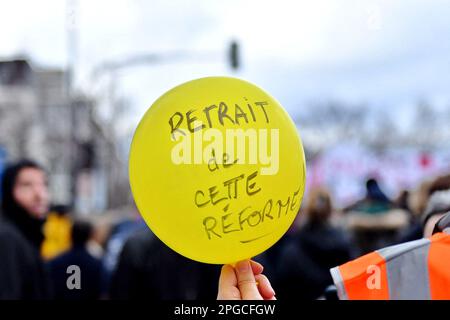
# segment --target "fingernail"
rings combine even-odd
[[[247,272],[249,270],[250,266],[248,261],[241,261],[237,263],[237,266],[236,266],[239,272]]]
[[[250,262],[252,264],[253,263],[259,267],[259,269],[260,267],[262,272],[264,270],[264,266],[258,262],[257,262],[253,260]]]

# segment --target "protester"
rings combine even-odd
[[[389,199],[381,189],[376,179],[371,178],[366,181],[366,196],[352,205],[342,210],[346,212],[345,219],[345,224],[352,236],[358,249],[360,254],[368,253],[374,250],[394,244],[399,237],[400,230],[405,229],[410,223],[410,216],[406,210],[400,208],[393,202]]]
[[[339,268],[345,268],[347,277],[342,278],[342,269],[339,273],[337,268],[332,269],[339,294],[340,299],[450,299],[450,275],[448,269],[448,262],[450,258],[450,213],[446,213],[435,225],[434,235],[430,240],[426,239],[409,242],[401,246],[389,247],[379,254],[389,255],[388,259],[377,258],[375,253],[367,255],[344,265]],[[218,299],[235,300],[266,300],[273,299],[275,294],[268,279],[261,276],[262,267],[255,270],[248,268],[249,261],[237,263],[236,269],[229,265],[223,266],[219,280]],[[371,270],[378,267],[381,272],[379,281],[370,279],[376,274]],[[432,257],[429,257],[430,250],[433,250]],[[389,269],[389,274],[385,271]]]
[[[444,205],[445,207],[445,197],[440,196],[436,196],[432,199],[434,194],[439,191],[443,191],[450,188],[450,175],[443,175],[431,181],[424,182],[419,186],[416,203],[417,210],[410,209],[412,213],[411,218],[411,225],[400,233],[397,243],[402,243],[419,239],[423,237],[425,232],[430,237],[432,230],[430,225],[433,225],[438,219],[436,212],[439,212],[439,206]],[[426,223],[429,218],[431,218],[429,225]]]
[[[331,225],[330,220],[333,210],[331,199],[329,193],[322,189],[314,189],[310,191],[306,207],[306,215],[307,221],[285,246],[277,263],[277,271],[274,280],[279,299],[316,299],[324,293],[325,288],[333,283],[329,271],[330,267],[346,262],[355,256],[355,249],[351,244],[350,238],[341,230]]]
[[[110,295],[111,299],[182,300],[211,299],[217,291],[217,277],[220,271],[220,266],[205,264],[190,260],[171,250],[147,229],[139,232],[129,238],[123,248],[116,271],[113,276]]]
[[[334,210],[329,193],[322,189],[310,190],[304,209],[306,220],[299,230],[283,238],[276,251],[260,260],[271,267],[264,270],[260,263],[248,260],[239,262],[234,266],[223,266],[221,272],[218,266],[203,264],[185,258],[170,249],[152,234],[142,223],[120,224],[117,235],[125,242],[114,270],[109,294],[112,299],[148,299],[181,300],[212,299],[218,291],[217,299],[265,299],[300,300],[322,298],[334,282],[340,299],[450,299],[450,275],[447,270],[450,259],[450,174],[426,184],[420,205],[423,209],[420,215],[415,216],[410,226],[416,240],[377,250],[350,262],[354,255],[354,239],[350,239],[338,228],[331,223]],[[92,237],[92,225],[85,222],[76,222],[71,230],[72,245],[69,251],[67,238],[48,237],[48,240],[59,240],[45,250],[43,228],[48,218],[49,196],[45,171],[37,164],[28,160],[23,160],[7,167],[2,176],[0,234],[0,299],[44,299],[53,298],[67,300],[101,299],[105,290],[105,272],[100,258],[93,256],[85,246]],[[368,209],[365,216],[380,217],[381,202],[389,209],[397,208],[413,211],[408,193],[404,193],[396,203],[392,203],[383,193],[375,180],[366,183],[367,196],[351,209]],[[367,285],[371,280],[368,267],[379,267],[382,280],[380,290],[372,290]],[[40,255],[51,256],[63,252],[45,266]],[[219,287],[216,281],[220,272]]]
[[[418,214],[411,208],[410,201],[411,195],[408,190],[403,190],[399,195],[395,203],[396,206],[409,214],[409,223],[406,227],[399,231],[397,238],[396,243],[402,243],[419,239],[423,236],[422,224],[420,220],[420,214]]]
[[[2,182],[2,196],[1,200],[2,216],[0,223],[0,297],[4,299],[44,299],[50,297],[48,278],[41,260],[39,251],[44,237],[42,233],[42,229],[49,206],[49,197],[46,174],[44,170],[34,162],[29,160],[22,160],[7,167],[3,173]]]
[[[355,211],[365,213],[373,214],[382,213],[387,211],[391,209],[393,205],[391,201],[385,194],[381,189],[378,182],[375,178],[371,178],[366,181],[366,194],[364,198],[351,205],[344,209],[344,211]]]
[[[92,300],[99,299],[103,291],[103,277],[104,273],[101,260],[94,257],[87,250],[87,243],[92,235],[92,227],[90,223],[81,221],[76,221],[73,225],[71,232],[72,248],[67,252],[48,262],[55,299],[68,300]],[[72,271],[75,277],[79,269],[79,277],[78,278],[73,278],[73,286],[67,285],[70,281],[69,277]],[[79,285],[77,287],[77,280]]]
[[[105,247],[105,253],[103,257],[103,262],[106,272],[106,282],[109,283],[113,273],[117,266],[120,254],[127,239],[134,234],[144,230],[151,232],[142,218],[137,209],[135,207],[130,210],[131,216],[121,220],[114,224],[110,231]]]
[[[430,198],[423,219],[423,226],[425,238],[382,249],[368,254],[330,270],[340,299],[421,299],[450,299],[450,276],[448,265],[450,258],[450,180],[439,178],[432,185]],[[269,291],[271,287],[269,280],[257,281],[262,270],[251,271],[240,266],[249,262],[245,261],[238,264],[236,268],[229,266],[223,266],[219,281],[218,299],[263,299],[267,297],[262,293]],[[302,291],[301,283],[292,279],[293,286]]]

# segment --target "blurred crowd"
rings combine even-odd
[[[70,206],[59,204],[51,204],[46,171],[35,162],[28,160],[21,160],[6,167],[1,179],[0,256],[0,299],[50,299],[73,300],[122,299],[216,299],[217,285],[221,266],[198,263],[181,256],[170,249],[154,236],[143,221],[135,208],[125,210],[114,216],[89,216],[81,218],[74,214]],[[333,207],[332,195],[324,188],[314,188],[308,191],[297,220],[287,234],[271,248],[256,258],[265,265],[265,273],[270,279],[279,299],[320,299],[327,295],[327,289],[333,284],[329,269],[372,251],[391,245],[431,236],[435,222],[450,209],[450,174],[426,181],[414,189],[401,191],[396,199],[391,199],[383,192],[378,180],[370,176],[366,182],[366,193],[363,198],[344,208]]]

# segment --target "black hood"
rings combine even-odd
[[[44,238],[42,231],[43,224],[46,219],[39,219],[32,216],[22,207],[15,201],[13,194],[13,189],[18,175],[21,170],[27,168],[43,169],[41,167],[32,161],[28,160],[24,160],[8,166],[2,174],[1,196],[1,206],[3,217],[17,228],[27,240],[31,242],[34,247],[39,248]]]

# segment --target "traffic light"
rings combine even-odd
[[[239,45],[236,41],[232,41],[230,47],[229,55],[230,63],[232,69],[237,70],[238,69],[240,65],[239,56]]]

